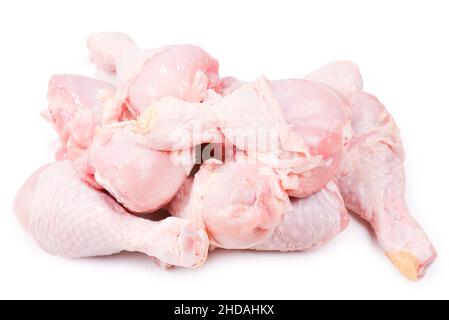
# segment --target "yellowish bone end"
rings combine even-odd
[[[134,130],[136,133],[145,134],[149,132],[152,127],[155,123],[157,118],[157,109],[151,106],[145,110],[136,120],[134,123]]]
[[[390,252],[386,252],[387,256],[401,273],[410,280],[415,281],[419,280],[419,263],[415,256],[409,252],[397,251],[392,251]]]

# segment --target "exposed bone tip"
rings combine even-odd
[[[392,251],[386,253],[387,256],[401,273],[410,280],[415,281],[419,280],[420,276],[420,266],[418,261],[416,257],[412,254],[408,252],[400,251]]]
[[[157,118],[157,109],[151,106],[145,110],[143,114],[139,116],[135,122],[133,124],[133,128],[135,133],[145,134],[149,132],[152,127],[155,123]]]

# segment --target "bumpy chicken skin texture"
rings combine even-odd
[[[380,245],[386,254],[404,275],[411,279],[417,279],[423,276],[426,268],[436,257],[436,253],[428,238],[420,226],[410,215],[405,199],[405,187],[404,154],[399,136],[399,131],[393,119],[376,97],[359,91],[350,96],[353,117],[352,124],[355,137],[344,159],[339,177],[339,185],[348,208],[370,222],[374,229]]]
[[[349,102],[351,113],[351,128],[353,136],[344,157],[338,177],[338,184],[346,206],[352,211],[368,221],[374,229],[379,243],[386,254],[400,271],[410,279],[415,280],[423,276],[427,267],[435,259],[437,254],[430,241],[422,229],[409,213],[405,198],[404,150],[399,135],[399,130],[393,118],[379,100],[372,95],[363,92],[363,81],[357,66],[350,62],[344,61],[338,61],[329,64],[320,69],[309,74],[306,78],[322,83],[344,94]]]
[[[273,251],[303,251],[317,248],[329,242],[346,228],[349,222],[349,216],[335,181],[330,181],[328,185],[309,197],[301,199],[295,198],[291,198],[292,207],[285,214],[282,221],[276,228],[273,234],[269,239],[253,248],[254,250]]]
[[[291,198],[291,205],[286,201],[286,194],[279,193],[278,199],[282,199],[284,205],[273,206],[272,196],[264,198],[261,185],[261,179],[266,179],[270,177],[269,171],[264,173],[259,166],[248,166],[235,164],[224,165],[204,165],[197,175],[187,181],[168,208],[172,214],[192,221],[207,230],[212,242],[216,246],[229,249],[252,249],[262,251],[303,251],[322,246],[334,238],[346,228],[349,222],[349,217],[341,195],[335,182],[331,181],[327,186],[315,194],[303,199]],[[230,186],[228,195],[224,197],[216,193],[218,188],[224,188]],[[269,215],[265,208],[278,208],[277,215]],[[258,177],[250,169],[258,170],[262,176]],[[280,182],[273,181],[272,189]],[[243,233],[247,233],[245,237],[241,237]],[[256,244],[251,248],[250,243]],[[249,175],[245,175],[246,170]]]
[[[163,265],[167,266],[196,267],[204,262],[208,253],[208,242],[207,235],[192,223],[178,218],[169,218],[160,222],[153,222],[133,216],[127,212],[108,195],[84,184],[79,178],[71,161],[62,161],[43,167],[30,177],[19,192],[15,202],[15,211],[24,228],[38,243],[44,250],[54,255],[76,258],[116,254],[122,251],[135,251],[144,253],[154,258]]]
[[[270,81],[262,76],[251,82],[244,82],[232,77],[219,79],[218,62],[202,49],[192,45],[175,45],[143,51],[125,33],[92,33],[87,42],[91,59],[99,69],[115,74],[117,88],[98,80],[72,75],[57,75],[51,79],[48,92],[49,108],[42,115],[54,125],[62,144],[55,157],[62,162],[45,165],[30,177],[17,196],[14,209],[20,222],[42,248],[52,254],[70,257],[83,257],[114,254],[123,251],[137,251],[149,255],[165,266],[195,267],[205,262],[210,243],[220,248],[289,251],[307,250],[325,244],[345,229],[348,223],[347,208],[364,218],[372,225],[382,249],[403,274],[413,281],[423,276],[427,266],[435,259],[436,253],[424,231],[410,215],[405,200],[404,153],[395,121],[377,98],[363,92],[363,81],[358,67],[349,61],[332,62],[300,79]],[[189,176],[194,164],[194,149],[205,143],[221,146],[233,146],[222,158],[205,160],[195,175]],[[154,222],[136,217],[125,209],[139,213],[150,213],[164,206],[176,217]]]

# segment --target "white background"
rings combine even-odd
[[[1,156],[0,177],[0,298],[252,298],[256,299],[349,298],[449,298],[449,189],[449,102],[449,9],[447,1],[240,1],[39,1],[2,1],[0,5]],[[89,63],[84,41],[90,32],[116,30],[128,33],[143,47],[150,48],[172,43],[192,43],[203,47],[221,62],[221,73],[248,80],[263,74],[271,78],[300,77],[328,62],[338,59],[350,59],[358,64],[365,78],[366,90],[379,96],[395,117],[401,129],[407,154],[408,198],[411,210],[435,244],[440,256],[422,281],[415,283],[405,280],[386,259],[363,224],[353,219],[349,228],[332,243],[316,251],[308,253],[279,254],[218,251],[214,253],[201,269],[162,271],[144,256],[127,254],[114,257],[73,260],[53,257],[42,252],[18,225],[11,209],[15,193],[27,177],[42,164],[52,161],[57,142],[55,134],[38,113],[46,107],[46,87],[50,75],[56,73],[77,73],[93,75],[94,69]]]

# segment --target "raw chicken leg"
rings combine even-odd
[[[44,250],[52,254],[67,257],[85,257],[109,255],[125,251],[136,251],[144,253],[156,259],[164,265],[169,265],[185,267],[195,267],[201,265],[206,259],[208,252],[208,242],[207,235],[190,222],[176,218],[168,218],[160,222],[154,222],[135,217],[128,213],[108,195],[91,188],[80,181],[72,163],[69,160],[52,164],[42,168],[32,175],[19,192],[15,202],[15,211],[23,226]]]
[[[175,152],[153,150],[145,147],[143,141],[143,136],[126,129],[126,123],[123,128],[118,125],[104,129],[96,138],[88,152],[87,166],[88,174],[94,175],[95,181],[112,194],[116,199],[131,211],[141,213],[153,212],[166,204],[171,200],[187,178],[194,164],[194,155],[186,151],[186,157],[192,156],[183,161],[182,154],[177,158]]]
[[[253,248],[257,250],[294,251],[303,251],[322,246],[331,240],[345,229],[349,222],[349,217],[341,195],[335,182],[331,181],[328,185],[316,193],[304,199],[291,199],[292,208],[287,211],[282,221],[275,231],[271,238]]]
[[[202,49],[192,45],[175,45],[153,50],[140,50],[128,36],[120,33],[97,33],[90,36],[87,42],[91,58],[98,68],[107,71],[116,71],[118,81],[118,92],[114,103],[109,104],[106,110],[105,122],[116,121],[124,109],[128,109],[133,115],[137,116],[142,112],[154,101],[170,96],[193,102],[200,102],[204,100],[208,89],[219,88],[220,82],[218,74],[218,62]]]
[[[280,154],[278,162],[282,165],[276,171],[281,175],[284,189],[286,189],[290,196],[299,197],[306,197],[320,190],[333,178],[338,170],[344,152],[350,137],[350,120],[349,109],[345,100],[335,92],[317,83],[301,80],[279,80],[272,82],[271,87],[284,116],[286,123],[291,129],[293,134],[288,135],[289,141],[297,141],[296,137],[301,138],[306,149],[305,155],[311,159],[311,164],[319,159],[317,163],[304,170],[295,166],[285,168],[284,163],[285,152]],[[286,148],[284,142],[282,146],[286,151],[297,151]]]
[[[107,83],[94,79],[82,76],[74,75],[54,75],[49,82],[48,93],[48,110],[43,112],[44,117],[53,125],[58,134],[63,145],[58,151],[56,157],[59,160],[67,159],[74,160],[78,158],[91,144],[96,131],[102,122],[103,105],[104,101],[115,94],[115,88]]]
[[[376,97],[360,92],[351,95],[350,99],[352,111],[352,127],[354,135],[351,145],[344,159],[339,177],[339,186],[348,208],[370,222],[374,229],[380,245],[386,254],[403,274],[410,279],[415,280],[423,276],[426,268],[436,257],[436,253],[432,245],[422,229],[410,215],[405,200],[405,192],[404,153],[399,136],[399,131],[393,119]]]
[[[184,101],[180,99],[168,97],[154,102],[138,117],[136,121],[131,121],[127,126],[128,130],[139,134],[143,137],[145,146],[151,149],[165,151],[176,151],[186,149],[206,143],[223,143],[224,139],[222,134],[219,129],[219,121],[214,109],[219,108],[218,104],[220,98],[216,97],[203,103],[193,103]]]
[[[325,186],[337,172],[349,137],[350,125],[349,108],[345,99],[337,93],[326,86],[305,80],[283,80],[271,82],[264,78],[260,78],[252,83],[244,85],[223,97],[215,96],[200,104],[190,103],[174,98],[166,98],[152,103],[135,125],[135,130],[145,135],[145,145],[149,148],[168,151],[187,148],[203,143],[222,143],[233,144],[240,150],[245,151],[258,161],[275,169],[281,177],[282,185],[289,195],[297,197],[305,197]],[[221,132],[227,141],[222,142]]]
[[[194,179],[189,179],[172,202],[168,209],[171,214],[194,222],[208,232],[212,244],[218,247],[229,249],[247,249],[265,241],[271,237],[276,227],[281,222],[285,212],[290,208],[290,203],[286,194],[281,188],[279,180],[271,168],[255,164],[241,164],[231,163],[222,165],[208,162],[202,165],[200,171],[196,174]]]
[[[48,120],[52,122],[63,143],[57,154],[57,160],[69,159],[75,161],[77,170],[83,181],[98,189],[106,188],[119,201],[129,209],[136,212],[148,212],[156,210],[170,201],[187,177],[194,163],[186,164],[174,164],[172,155],[168,152],[162,152],[144,148],[141,144],[141,135],[124,135],[120,128],[106,127],[101,131],[104,102],[115,94],[115,88],[108,84],[98,80],[76,75],[55,75],[50,81],[48,94],[49,108],[45,114]],[[94,139],[97,134],[101,135]]]
[[[353,138],[348,151],[344,158],[338,180],[339,186],[346,205],[350,210],[369,221],[376,233],[379,243],[386,254],[403,274],[410,279],[415,280],[423,276],[426,268],[436,257],[436,252],[423,230],[409,214],[405,199],[404,151],[399,136],[399,130],[390,114],[376,97],[362,92],[363,86],[363,81],[357,66],[349,62],[339,61],[327,65],[305,77],[325,84],[345,95],[350,101],[351,109]]]
[[[62,144],[56,155],[57,162],[41,168],[28,179],[15,200],[14,211],[23,226],[43,249],[51,254],[69,257],[85,257],[114,254],[123,251],[135,251],[147,254],[164,266],[196,267],[205,262],[210,246],[229,249],[292,251],[308,250],[325,244],[345,229],[348,223],[348,208],[372,224],[381,248],[402,273],[411,279],[419,279],[436,256],[436,252],[422,229],[409,214],[405,199],[404,153],[396,124],[377,98],[363,92],[363,81],[357,66],[347,61],[332,62],[300,79],[270,81],[263,76],[249,83],[231,77],[219,79],[218,62],[202,49],[192,45],[173,45],[151,50],[141,50],[125,33],[93,33],[87,40],[91,60],[99,69],[111,73],[116,87],[98,80],[72,75],[55,75],[50,81],[48,93],[49,107],[42,115],[54,125]],[[167,209],[173,216],[157,223],[132,215],[151,213],[161,208]]]

